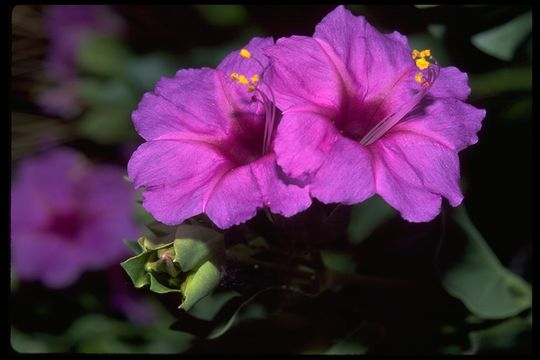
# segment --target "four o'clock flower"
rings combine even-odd
[[[244,222],[254,216],[258,208],[267,208],[275,213],[290,216],[308,207],[311,202],[308,190],[291,183],[276,165],[273,147],[273,135],[278,115],[273,103],[271,90],[265,84],[267,60],[262,54],[262,49],[273,44],[272,38],[254,38],[243,50],[234,52],[224,59],[216,70],[210,68],[179,70],[173,78],[163,78],[157,83],[154,92],[146,93],[132,117],[136,130],[146,141],[133,154],[128,164],[128,174],[136,188],[144,188],[143,205],[157,220],[167,224],[178,224],[188,218],[205,212],[218,227],[225,228]]]
[[[119,262],[129,252],[122,240],[136,238],[139,230],[134,220],[135,199],[130,186],[123,178],[123,168],[111,165],[91,166],[82,155],[68,148],[59,148],[22,161],[17,168],[11,191],[11,235],[12,265],[18,277],[24,280],[39,280],[45,285],[52,288],[61,288],[73,284],[83,271],[104,269]]]
[[[284,112],[277,131],[274,147],[278,163],[287,175],[308,182],[311,195],[326,203],[340,202],[347,204],[358,203],[376,193],[380,195],[406,219],[414,222],[429,221],[439,214],[443,195],[455,207],[464,199],[459,186],[460,174],[458,152],[468,146],[477,142],[477,135],[486,112],[465,103],[470,92],[466,75],[453,67],[440,68],[435,62],[429,50],[411,51],[406,38],[399,33],[381,34],[362,17],[356,17],[341,5],[325,17],[317,26],[313,37],[297,36],[279,39],[276,44],[265,51],[272,61],[266,80],[275,93],[277,106]]]

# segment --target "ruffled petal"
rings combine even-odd
[[[175,133],[189,132],[222,138],[227,134],[231,125],[231,114],[234,110],[222,89],[222,79],[219,73],[211,69],[190,69],[178,71],[174,78],[162,78],[157,84],[153,94],[147,93],[139,105],[138,109],[133,112],[132,116],[135,127],[138,133],[147,140],[152,140]]]
[[[326,156],[323,164],[318,170],[311,186],[311,194],[318,199],[325,203],[336,203],[353,204],[358,203],[368,198],[374,194],[375,186],[370,153],[366,148],[358,143],[344,137],[340,136]]]
[[[357,85],[362,88],[368,97],[375,95],[383,91],[392,83],[396,82],[396,76],[402,73],[407,68],[414,64],[410,54],[410,49],[406,37],[396,32],[389,34],[383,34],[368,23],[363,16],[355,16],[343,6],[339,6],[331,12],[316,26],[314,38],[322,40],[330,45],[337,56],[345,65],[347,72],[351,74]]]
[[[408,131],[427,136],[447,145],[449,147],[459,151],[477,142],[478,140],[477,134],[482,125],[482,121],[485,117],[486,111],[482,109],[478,109],[455,98],[441,98],[431,99],[427,98],[421,112],[414,112],[406,119],[396,125],[391,131]]]
[[[439,75],[433,85],[429,90],[429,96],[436,98],[453,98],[465,101],[469,97],[471,90],[468,84],[468,77],[466,73],[462,72],[455,67],[445,67],[440,69]]]
[[[215,185],[211,192],[206,208],[206,213],[217,226],[224,229],[244,222],[255,216],[258,209],[268,207],[273,212],[289,217],[309,207],[311,201],[308,188],[302,188],[296,185],[286,183],[287,177],[278,170],[274,154],[269,154],[249,164],[233,169],[225,174]]]
[[[133,181],[136,188],[145,187],[143,195],[143,205],[157,220],[170,225],[178,224],[188,218],[204,211],[203,206],[206,194],[212,185],[212,179],[233,167],[212,144],[196,141],[158,140],[142,144],[134,153],[128,164],[128,175]]]
[[[320,113],[299,111],[289,111],[284,113],[280,123],[278,127],[274,143],[274,150],[276,154],[277,162],[287,175],[296,178],[306,179],[315,173],[323,163],[331,150],[334,143],[338,139],[339,132],[325,115]]]
[[[299,212],[304,210],[310,206],[311,200],[308,187],[300,187],[294,184],[288,183],[289,179],[278,168],[274,154],[269,154],[264,157],[250,164],[252,173],[262,197],[262,201],[265,206],[269,207],[272,212],[288,217],[292,216]]]
[[[208,190],[208,200],[206,204],[205,211],[211,220],[220,228],[224,229],[234,225],[242,223],[256,215],[257,209],[262,207],[262,198],[256,183],[253,178],[249,165],[245,165],[231,170],[225,173],[217,180],[212,188]]]
[[[394,131],[375,143],[370,148],[375,160],[376,190],[389,204],[401,212],[403,218],[413,222],[431,221],[440,212],[441,196],[445,196],[453,207],[460,204],[463,198],[459,185],[459,160],[456,151],[432,139],[414,133],[399,131]]]
[[[276,95],[276,101],[279,108],[284,111],[293,106],[298,106],[333,109],[334,111],[339,108],[342,100],[345,85],[337,67],[321,46],[319,42],[312,38],[301,36],[279,39],[275,45],[266,49],[265,53],[270,57],[272,65],[268,74],[267,80]]]

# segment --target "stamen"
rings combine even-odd
[[[419,69],[423,70],[429,67],[430,63],[425,58],[421,57],[421,58],[416,59],[416,65]]]
[[[263,80],[264,72],[266,71],[266,67],[257,59],[251,56],[251,53],[246,49],[241,49],[241,50],[239,55],[244,58],[254,60],[261,68],[261,73],[252,75],[249,79],[244,74],[233,73],[230,75],[231,79],[242,85],[247,85],[247,90],[249,93],[256,92],[260,95],[261,101],[265,110],[265,127],[263,137],[263,142],[262,151],[263,155],[267,153],[271,143],[275,125],[276,110],[275,103],[275,98],[272,89]],[[271,101],[268,97],[260,88],[261,85],[265,85],[271,97]],[[257,97],[254,96],[251,98],[257,100]]]
[[[249,84],[249,80],[247,79],[245,75],[239,75],[238,79],[237,80],[238,83],[243,85],[247,85]]]
[[[240,54],[241,57],[248,59],[251,57],[251,53],[246,49],[241,49]]]
[[[419,56],[424,58],[427,57],[431,57],[431,53],[430,49],[426,49],[421,51]]]
[[[425,96],[429,88],[433,85],[439,74],[440,69],[435,60],[431,55],[431,51],[428,49],[420,51],[414,49],[411,54],[417,67],[422,71],[416,73],[414,77],[415,81],[421,85],[421,90],[404,106],[395,112],[389,115],[373,127],[360,141],[360,143],[367,146],[371,144],[383,136],[394,126],[398,123],[418,105]]]

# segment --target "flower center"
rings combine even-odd
[[[81,231],[83,227],[84,223],[83,219],[80,213],[75,211],[64,213],[58,213],[54,215],[48,224],[46,229],[47,231],[56,235],[67,241],[74,241],[77,236]]]
[[[414,49],[411,54],[416,66],[419,70],[415,75],[415,80],[420,86],[420,91],[415,95],[403,106],[396,111],[389,114],[380,121],[365,135],[361,138],[360,143],[367,146],[384,136],[387,132],[413,110],[425,96],[428,90],[433,84],[437,78],[440,70],[434,59],[431,55],[431,51],[427,49],[420,51]]]
[[[246,49],[241,49],[240,56],[244,58],[253,60],[260,66],[261,70],[260,74],[254,74],[249,78],[245,75],[234,72],[229,76],[239,84],[246,86],[249,93],[255,93],[252,99],[259,102],[264,106],[265,114],[264,130],[262,146],[261,150],[263,155],[269,152],[276,123],[276,117],[277,113],[275,105],[275,98],[272,90],[263,79],[266,68],[259,60],[252,56],[250,52]],[[261,86],[265,86],[267,91],[270,95],[270,99],[268,96],[261,88]]]

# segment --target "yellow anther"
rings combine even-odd
[[[422,83],[423,77],[423,73],[421,72],[417,72],[419,73],[416,73],[415,77],[415,81],[420,84]]]
[[[420,56],[420,52],[418,50],[414,49],[411,54],[413,59],[415,59],[419,57]]]
[[[425,49],[420,52],[420,57],[424,58],[427,57],[431,57],[431,53],[430,49]]]
[[[240,54],[241,57],[248,59],[251,57],[251,53],[246,49],[241,49]]]
[[[249,85],[248,88],[248,92],[252,92],[257,88],[253,85]]]
[[[250,80],[252,83],[257,83],[260,79],[258,74],[256,74],[254,75],[250,78]]]
[[[239,75],[237,81],[240,84],[245,85],[249,84],[249,82],[247,78],[243,75]]]
[[[416,59],[416,66],[421,70],[423,70],[429,67],[430,63],[424,58],[420,58]]]
[[[234,72],[230,75],[231,79],[232,79],[236,81],[238,81],[239,75],[238,73]]]

